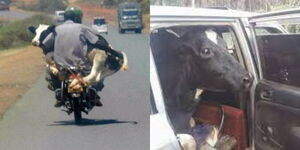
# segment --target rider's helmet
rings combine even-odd
[[[71,20],[76,23],[81,23],[82,21],[83,14],[80,8],[76,7],[72,7],[74,6],[70,7],[67,7],[64,14],[65,21],[67,20]]]

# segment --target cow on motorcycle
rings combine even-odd
[[[81,119],[81,112],[87,113],[95,106],[102,106],[99,95],[96,93],[103,89],[105,77],[109,76],[120,70],[128,70],[128,63],[126,53],[114,50],[106,40],[95,30],[82,24],[81,25],[83,13],[78,7],[68,7],[65,12],[65,21],[63,24],[56,26],[41,25],[37,28],[33,27],[29,27],[30,31],[36,34],[35,38],[32,41],[32,45],[41,47],[46,57],[47,66],[46,79],[49,83],[48,88],[56,92],[55,93],[56,100],[55,107],[65,106],[67,114],[74,112],[74,115],[76,123],[80,123]]]

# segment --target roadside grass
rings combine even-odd
[[[38,47],[27,46],[27,47],[11,49],[0,51],[0,69],[1,67],[0,74],[0,120],[7,109],[8,110],[19,98],[28,91],[44,70],[44,63],[42,51]]]
[[[54,24],[54,22],[52,18],[48,16],[44,15],[35,15],[31,17],[26,19],[21,20],[7,21],[0,21],[0,50],[4,50],[6,49],[19,47],[23,46],[28,45],[33,37],[33,35],[32,34],[28,32],[27,28],[32,25],[37,26],[40,24]]]
[[[101,6],[101,3],[103,6],[102,2],[101,2],[98,0],[79,0],[75,1],[77,3],[81,3],[92,4]]]

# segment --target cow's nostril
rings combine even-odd
[[[243,79],[243,83],[249,83],[250,82],[250,78],[248,77],[244,77]]]
[[[247,75],[243,77],[242,81],[245,87],[245,88],[249,88],[251,85],[253,81],[253,78],[251,74],[249,72]]]

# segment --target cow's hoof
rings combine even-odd
[[[122,70],[125,71],[129,70],[128,69],[128,66],[126,65],[127,66],[122,66]]]
[[[123,63],[121,69],[121,70],[126,71],[127,71],[129,67],[128,66],[128,59],[126,54],[122,51],[121,54],[122,52],[123,58]]]
[[[99,107],[103,106],[103,105],[100,100],[96,100],[95,102],[95,106]]]
[[[195,140],[192,135],[186,134],[177,134],[177,136],[179,139],[179,141],[183,150],[196,150],[197,145]]]
[[[191,128],[194,128],[196,125],[196,123],[194,119],[195,118],[191,118],[190,120],[190,124]]]

